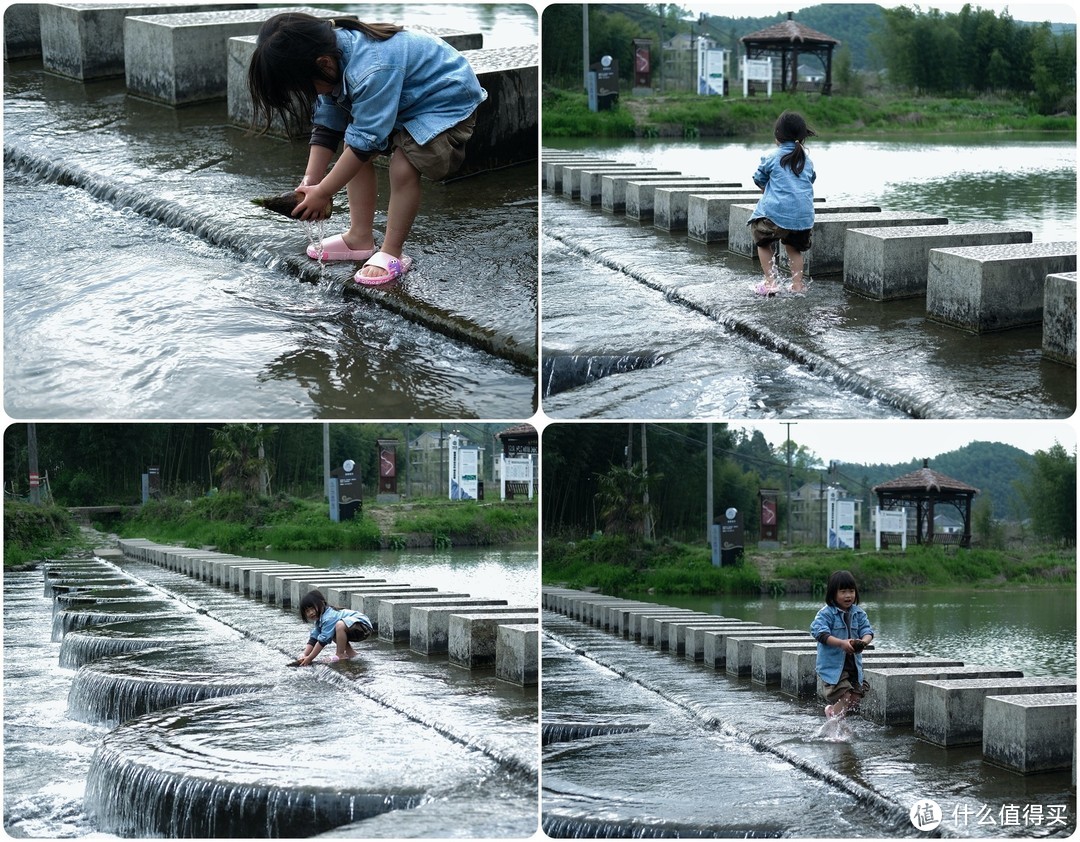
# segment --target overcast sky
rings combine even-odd
[[[1007,8],[1014,20],[1039,22],[1048,21],[1055,23],[1076,23],[1076,12],[1073,6],[1067,3],[1011,2],[972,0],[971,7],[991,10],[999,14]],[[754,17],[769,16],[776,13],[796,12],[808,6],[818,5],[822,2],[786,2],[782,0],[773,0],[764,3],[696,4],[685,6],[696,14],[703,12],[712,15],[737,17]],[[917,2],[898,2],[894,0],[885,0],[877,4],[886,7],[908,6],[913,8],[917,6],[923,10],[938,9],[943,12],[960,12],[965,2],[935,2],[928,0]]]
[[[912,459],[933,458],[940,454],[958,449],[974,441],[1002,442],[1032,453],[1052,447],[1056,441],[1071,453],[1076,448],[1076,432],[1068,421],[937,421],[915,420],[880,421],[805,421],[791,422],[790,435],[794,444],[806,446],[818,456],[821,463],[827,465],[830,460],[862,464],[907,462]],[[789,429],[784,421],[749,423],[731,422],[730,429],[760,430],[768,442],[783,451]]]

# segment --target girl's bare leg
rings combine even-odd
[[[365,162],[358,173],[346,186],[349,207],[350,227],[342,236],[345,243],[349,248],[356,250],[374,249],[373,227],[377,194],[377,178],[373,163]]]
[[[765,278],[765,285],[768,287],[777,287],[775,256],[773,250],[770,246],[758,246],[757,249],[759,259]]]
[[[358,653],[351,646],[350,642],[347,638],[347,627],[344,621],[339,620],[335,626],[335,632],[336,654],[338,658],[345,659],[355,657]]]
[[[401,259],[405,242],[410,232],[419,208],[421,196],[421,174],[399,149],[392,154],[389,165],[390,185],[390,195],[387,219],[387,227],[381,251]],[[386,273],[383,269],[366,265],[361,271],[361,275],[368,277],[377,277]]]
[[[804,279],[804,255],[796,249],[789,245],[785,246],[787,252],[792,280],[792,292],[800,292],[805,290]]]

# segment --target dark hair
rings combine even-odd
[[[297,136],[308,127],[317,95],[313,80],[319,79],[332,84],[339,82],[342,56],[333,29],[338,28],[362,32],[369,37],[379,41],[387,40],[403,28],[393,24],[368,24],[351,17],[329,19],[298,12],[285,12],[267,19],[260,28],[248,72],[248,85],[253,107],[253,126],[262,123],[260,133],[268,132],[275,116],[280,117],[290,136]],[[317,60],[326,55],[335,57],[339,62],[338,74],[331,74],[319,67]]]
[[[831,606],[836,607],[836,597],[839,590],[844,589],[854,589],[856,593],[854,602],[856,605],[859,601],[858,588],[854,576],[848,571],[842,570],[833,572],[828,579],[826,595],[826,603]]]
[[[328,606],[326,599],[320,590],[312,590],[305,595],[301,600],[299,604],[299,612],[301,620],[307,622],[306,611],[310,608],[314,608],[320,617],[323,612]]]
[[[815,132],[807,126],[805,120],[798,112],[790,111],[785,111],[778,118],[774,127],[774,138],[781,143],[795,141],[795,149],[783,156],[780,161],[781,165],[787,167],[797,176],[802,174],[806,159],[805,151],[802,146],[802,142],[808,137],[816,136]]]

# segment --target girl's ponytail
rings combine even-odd
[[[797,176],[801,175],[805,166],[806,154],[802,144],[807,137],[816,136],[815,132],[807,126],[803,117],[795,111],[784,111],[777,120],[774,129],[775,139],[781,143],[795,141],[795,148],[781,157],[780,161],[781,165],[789,169]]]

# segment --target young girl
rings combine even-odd
[[[795,112],[784,111],[776,121],[774,135],[778,149],[761,159],[761,163],[753,177],[754,182],[764,192],[750,219],[750,231],[766,278],[754,290],[764,296],[775,295],[780,289],[776,274],[777,268],[773,250],[777,242],[784,244],[788,256],[792,280],[790,291],[796,294],[805,293],[803,252],[810,250],[814,219],[813,184],[817,176],[803,146],[805,138],[816,135],[806,124],[802,116]]]
[[[458,169],[464,160],[464,145],[474,132],[476,108],[487,98],[466,58],[443,40],[388,24],[367,24],[351,18],[324,19],[292,11],[271,17],[261,27],[247,77],[256,119],[266,132],[277,115],[293,135],[303,126],[313,123],[307,168],[297,191],[305,196],[292,215],[305,220],[323,219],[331,199],[343,186],[347,189],[350,223],[345,233],[325,240],[321,250],[311,245],[307,254],[314,259],[367,261],[353,280],[366,286],[391,282],[409,271],[413,260],[402,252],[420,205],[421,175],[440,181]],[[382,249],[376,249],[373,232],[377,185],[373,161],[378,155],[389,155],[390,197]],[[345,148],[328,174],[326,169],[342,141]]]
[[[350,659],[358,654],[351,646],[351,642],[363,641],[373,633],[373,627],[369,618],[361,612],[329,606],[320,590],[313,590],[305,595],[299,604],[299,612],[302,619],[314,625],[304,650],[297,662],[298,666],[310,665],[331,640],[335,641],[336,653],[330,661]]]
[[[819,610],[810,628],[811,634],[817,641],[816,671],[825,686],[826,709],[826,718],[840,717],[867,692],[862,679],[862,650],[873,640],[874,634],[864,610],[859,605],[858,589],[854,578],[849,571],[835,571],[828,580],[825,606]]]

